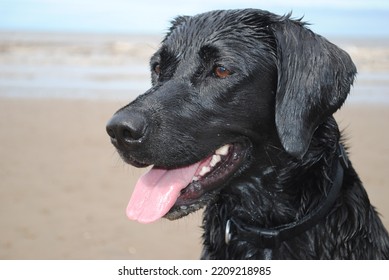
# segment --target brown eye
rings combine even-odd
[[[226,68],[222,66],[216,66],[214,69],[214,74],[216,77],[224,79],[225,78],[231,75],[231,72]]]
[[[158,63],[154,65],[153,69],[156,74],[156,75],[160,75],[161,71],[160,63],[159,65]]]

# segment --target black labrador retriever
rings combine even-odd
[[[116,113],[107,125],[107,132],[124,161],[137,167],[154,167],[139,179],[127,209],[127,215],[131,219],[147,224],[161,218],[178,219],[205,206],[202,259],[389,259],[389,237],[345,152],[340,131],[332,115],[345,102],[357,70],[348,54],[322,37],[307,29],[303,22],[261,10],[247,9],[240,10],[214,11],[191,17],[183,16],[175,19],[159,50],[151,57],[152,88]]]

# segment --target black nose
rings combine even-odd
[[[145,138],[147,130],[147,123],[144,115],[138,112],[134,112],[123,110],[118,112],[111,118],[107,124],[106,129],[107,133],[111,138],[112,143],[117,147],[124,145],[128,146],[130,145],[142,143]]]

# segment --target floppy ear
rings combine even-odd
[[[277,51],[277,58],[278,80],[275,109],[275,121],[279,137],[284,148],[288,153],[298,158],[302,158],[308,149],[313,135],[318,126],[336,111],[342,105],[346,98],[354,79],[356,68],[348,54],[322,37],[305,28],[301,22],[286,19],[271,26],[275,36]]]

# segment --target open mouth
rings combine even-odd
[[[136,220],[142,223],[150,223],[164,217],[172,220],[180,218],[203,207],[214,198],[216,193],[232,178],[240,168],[245,160],[247,153],[247,146],[242,143],[234,143],[225,145],[216,150],[213,154],[202,160],[189,166],[182,167],[174,169],[166,169],[154,167],[141,177],[137,183],[127,208],[127,215],[129,219]]]

